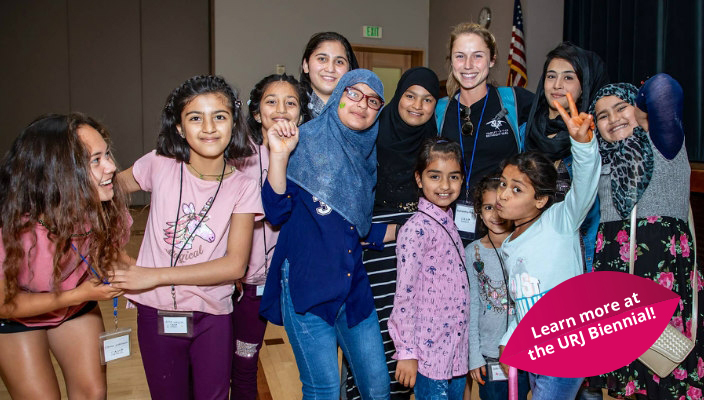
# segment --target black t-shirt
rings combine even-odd
[[[490,85],[486,106],[482,118],[482,110],[484,106],[484,98],[471,105],[471,114],[470,119],[474,126],[474,135],[463,135],[461,143],[458,123],[457,101],[453,96],[447,107],[441,135],[447,138],[462,144],[464,152],[465,170],[469,174],[471,164],[471,174],[469,178],[470,200],[472,187],[476,184],[486,175],[496,171],[503,160],[518,153],[518,147],[516,136],[512,130],[506,116],[499,119],[495,118],[501,110],[501,103],[497,89]],[[534,96],[532,92],[519,87],[515,87],[516,101],[519,125],[527,121]],[[465,180],[462,193],[458,200],[465,200],[467,193]],[[474,152],[474,159],[472,163],[472,154],[476,137],[476,148]],[[481,118],[481,127],[478,125]]]

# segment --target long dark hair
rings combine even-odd
[[[557,171],[551,161],[541,153],[534,151],[530,151],[515,155],[503,161],[500,167],[502,171],[509,165],[513,165],[517,167],[519,171],[525,174],[534,188],[535,194],[534,198],[538,200],[543,197],[549,198],[545,205],[540,212],[547,210],[555,201],[557,180]]]
[[[250,130],[250,134],[253,142],[259,145],[263,143],[262,132],[262,124],[255,119],[254,115],[259,113],[261,100],[264,93],[271,84],[277,82],[286,82],[293,86],[297,94],[300,108],[301,123],[307,122],[311,117],[308,107],[309,97],[305,87],[295,79],[292,75],[289,75],[285,74],[273,74],[265,77],[256,84],[250,93],[250,98],[248,104],[249,111],[247,121]]]
[[[336,32],[318,32],[311,37],[306,45],[301,61],[300,81],[309,93],[312,89],[309,74],[304,72],[302,68],[303,61],[308,61],[313,53],[323,42],[330,41],[336,41],[342,44],[345,49],[346,54],[349,64],[349,71],[359,68],[359,65],[351,45],[347,39],[342,35]]]
[[[30,259],[35,245],[25,252],[21,237],[28,232],[36,245],[36,226],[41,223],[49,229],[48,237],[56,245],[53,260],[53,286],[57,292],[65,270],[71,267],[66,264],[71,257],[71,243],[89,240],[89,250],[86,256],[103,280],[126,243],[130,227],[130,220],[127,208],[127,198],[117,179],[113,181],[114,197],[108,201],[101,201],[91,175],[89,163],[90,154],[78,136],[77,129],[86,125],[96,129],[109,145],[109,135],[106,129],[94,119],[79,113],[66,115],[51,114],[42,116],[30,123],[13,143],[8,153],[4,156],[0,169],[0,210],[0,225],[6,257],[3,264],[6,293],[3,304],[11,303],[20,290],[17,280],[24,261]],[[90,234],[77,236],[86,231],[86,225],[90,226]]]
[[[161,123],[161,130],[157,139],[156,154],[172,158],[182,162],[190,162],[190,147],[187,141],[178,132],[177,125],[181,125],[181,114],[186,105],[197,96],[203,94],[220,94],[226,98],[233,116],[234,123],[230,140],[224,152],[225,161],[232,161],[252,155],[253,149],[248,140],[248,127],[244,114],[241,109],[241,102],[238,98],[238,94],[222,77],[210,75],[199,75],[189,79],[171,92],[167,99],[162,112]]]

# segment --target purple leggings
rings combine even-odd
[[[189,338],[158,335],[158,317],[156,309],[138,304],[138,339],[145,372],[152,399],[186,400],[195,399],[228,399],[231,362],[233,349],[231,315],[215,315],[199,312],[193,312],[194,336]]]
[[[232,360],[231,393],[231,399],[244,400],[255,400],[257,395],[257,376],[259,352],[261,348],[267,324],[266,320],[259,316],[259,309],[261,301],[261,296],[256,296],[256,285],[243,284],[244,295],[240,301],[233,300],[234,310],[232,314],[232,321],[234,337],[234,354]]]

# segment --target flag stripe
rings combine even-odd
[[[527,67],[523,33],[522,8],[521,10],[520,0],[514,0],[514,8],[512,34],[508,58],[509,72],[507,80],[507,85],[525,87],[527,84]]]

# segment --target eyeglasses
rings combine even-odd
[[[471,107],[466,107],[461,110],[460,117],[464,122],[461,127],[462,134],[468,136],[474,134],[474,128],[473,124],[470,119],[471,115]]]
[[[359,102],[366,98],[368,107],[373,110],[378,110],[384,105],[384,101],[376,95],[366,95],[361,91],[351,86],[345,88],[346,97],[350,100],[355,102]]]

